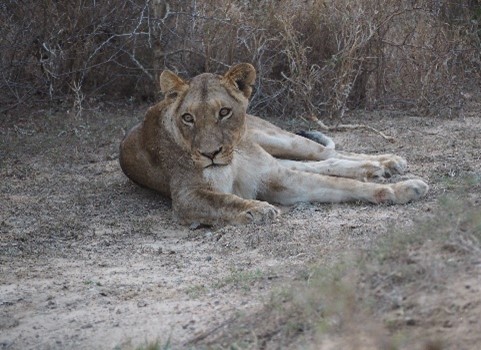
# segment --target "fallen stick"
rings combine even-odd
[[[315,116],[311,115],[309,119],[317,124],[322,130],[327,131],[340,131],[360,129],[364,129],[375,133],[379,135],[386,140],[393,143],[397,140],[394,137],[387,135],[380,131],[370,126],[363,124],[339,124],[335,126],[329,126],[325,124],[319,119]]]

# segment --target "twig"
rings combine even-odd
[[[339,124],[335,126],[329,126],[325,124],[319,119],[316,116],[312,115],[308,118],[317,124],[322,130],[327,131],[340,131],[360,129],[364,129],[375,133],[379,135],[384,139],[392,143],[393,143],[397,140],[394,137],[387,135],[381,131],[378,130],[370,126],[363,124]]]
[[[155,81],[155,79],[148,71],[136,58],[134,54],[135,53],[131,53],[125,50],[121,50],[126,53],[137,66],[151,81]]]
[[[235,316],[234,317],[227,320],[226,320],[218,325],[207,331],[200,334],[184,343],[184,345],[193,345],[198,342],[203,340],[213,334],[218,330],[230,324],[231,324],[239,318]]]
[[[81,81],[73,81],[72,85],[69,84],[69,86],[74,93],[75,94],[75,98],[74,102],[73,109],[76,110],[76,117],[80,117],[84,108],[83,109],[83,104],[85,97],[85,96],[82,91],[82,85]]]

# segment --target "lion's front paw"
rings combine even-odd
[[[411,180],[404,181],[391,185],[394,191],[395,197],[395,203],[399,204],[403,204],[412,201],[417,200],[425,195],[428,191],[429,187],[424,181],[417,179],[413,179]]]
[[[390,173],[380,162],[376,161],[366,161],[361,167],[361,173],[359,177],[361,180],[368,179],[379,179],[388,178],[392,175]]]
[[[389,154],[385,155],[379,157],[379,161],[385,170],[385,177],[390,177],[397,174],[402,175],[406,173],[408,169],[407,161],[403,158],[399,156]]]
[[[241,217],[241,221],[247,223],[263,223],[272,221],[280,215],[279,209],[272,205],[266,202],[259,201],[252,205],[252,207],[242,213]]]

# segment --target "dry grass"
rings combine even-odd
[[[456,276],[469,280],[468,275],[475,278],[477,273],[475,269],[466,271],[467,261],[478,265],[481,251],[481,217],[476,200],[460,200],[456,194],[440,199],[437,209],[428,217],[421,218],[412,228],[394,232],[374,244],[372,248],[365,252],[349,253],[331,266],[314,266],[299,270],[297,277],[273,293],[261,310],[254,314],[240,315],[222,325],[218,331],[199,338],[199,342],[191,345],[216,349],[303,348],[311,349],[437,349],[452,348],[456,343],[451,342],[440,333],[427,333],[424,326],[435,322],[442,323],[441,327],[452,327],[451,323],[439,314],[444,310],[453,309],[458,300],[446,300],[441,297],[450,287],[446,282]],[[470,179],[461,185],[464,190],[481,187],[480,179]],[[438,301],[423,305],[421,299],[426,298]]]
[[[252,62],[258,70],[258,85],[251,104],[252,111],[299,116],[322,115],[341,120],[350,109],[362,107],[374,108],[390,106],[417,108],[427,114],[457,114],[473,93],[469,86],[479,78],[481,40],[479,32],[480,8],[478,2],[421,0],[407,4],[392,0],[313,0],[301,3],[294,1],[274,1],[251,2],[239,0],[167,1],[128,0],[114,6],[110,3],[77,0],[72,2],[26,1],[9,0],[2,5],[0,37],[2,79],[0,83],[2,111],[43,101],[61,102],[67,98],[78,114],[100,100],[117,98],[140,100],[153,98],[156,93],[156,78],[161,70],[168,68],[188,77],[206,71],[219,73],[235,62]]]

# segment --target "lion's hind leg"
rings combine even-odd
[[[282,129],[266,121],[254,116],[248,116],[247,122],[249,134],[252,140],[263,148],[267,152],[275,157],[284,159],[317,161],[336,157],[336,152],[334,148],[334,142],[328,137],[320,133],[312,132],[308,135],[317,135],[317,139],[313,142],[307,134],[300,136]]]
[[[386,154],[374,155],[355,153],[339,151],[337,154],[338,159],[352,160],[363,161],[370,161],[379,162],[385,170],[389,176],[397,174],[401,175],[405,174],[408,170],[408,165],[406,160],[402,157],[392,154]]]
[[[364,161],[379,162],[385,170],[387,177],[391,175],[398,174],[402,175],[408,170],[407,161],[402,157],[391,154],[372,155],[340,151],[337,152],[334,158],[347,160],[358,161]],[[322,145],[326,145],[331,139],[323,134],[317,131],[308,131],[299,133],[299,135],[316,142]]]
[[[379,161],[361,160],[349,160],[332,158],[322,161],[297,161],[281,159],[278,159],[279,164],[288,169],[293,170],[324,175],[343,177],[362,180],[377,179],[387,178],[390,177],[390,173]]]

